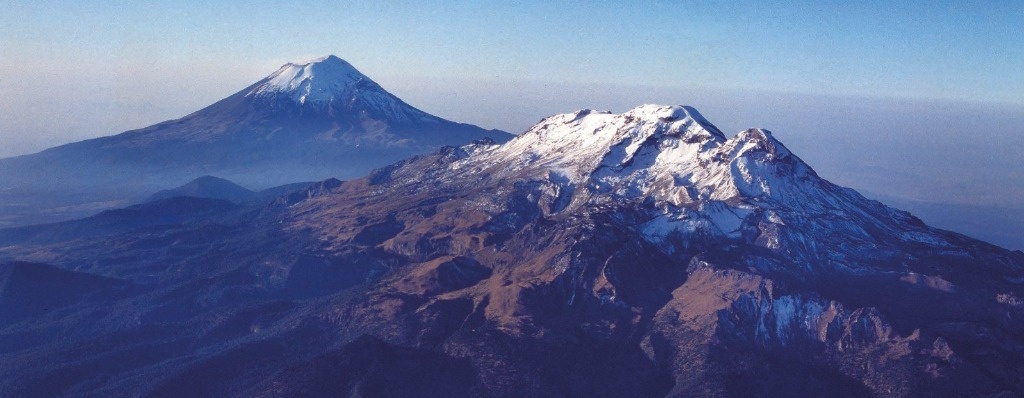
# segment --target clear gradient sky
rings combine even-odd
[[[730,133],[747,127],[768,127],[826,176],[847,185],[917,198],[935,196],[921,189],[945,183],[947,197],[983,191],[983,185],[964,187],[965,176],[979,173],[968,166],[998,168],[1021,186],[983,192],[991,200],[1024,200],[1024,174],[1020,158],[1024,109],[1024,0],[983,2],[793,2],[770,6],[757,2],[488,2],[421,1],[341,3],[244,1],[197,6],[173,2],[2,1],[0,17],[0,156],[23,154],[70,141],[111,134],[182,116],[244,88],[287,62],[334,54],[347,60],[389,90],[420,109],[451,119],[519,133],[543,116],[587,107],[620,111],[645,102],[692,104]],[[910,173],[903,182],[890,182],[892,173]],[[906,147],[925,145],[915,157]],[[973,129],[973,139],[963,140],[961,132]],[[964,196],[962,201],[978,202],[977,196]]]

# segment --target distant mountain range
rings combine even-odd
[[[348,181],[326,180],[262,202],[174,196],[181,194],[234,195],[241,190],[222,180],[204,179],[150,202],[68,223],[0,230],[0,312],[0,353],[0,390],[14,396],[646,396],[842,396],[1020,396],[1024,390],[1024,254],[929,226],[912,215],[828,182],[765,129],[748,129],[729,138],[691,107],[644,105],[619,114],[586,110],[549,117],[504,144],[482,141],[409,158]]]
[[[0,226],[20,225],[68,219],[135,202],[156,191],[206,175],[215,175],[258,189],[302,181],[316,181],[331,177],[346,179],[365,175],[369,170],[418,154],[428,153],[446,145],[459,145],[486,138],[502,143],[512,136],[508,133],[452,122],[426,113],[403,102],[342,59],[330,55],[304,64],[287,64],[269,76],[235,94],[183,118],[116,135],[63,145],[30,155],[0,159]]]

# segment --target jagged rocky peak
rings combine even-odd
[[[702,146],[717,147],[724,139],[722,133],[691,107],[675,106],[643,105],[620,114],[589,110],[585,110],[548,117],[503,147],[498,153],[504,158],[524,157],[530,163],[546,165],[565,165],[590,170],[575,170],[580,172],[591,171],[601,166],[617,168],[627,166],[635,156],[653,144],[658,149],[689,147],[695,144],[691,154],[699,151]]]
[[[632,209],[644,221],[640,231],[652,244],[665,244],[669,251],[686,249],[691,242],[710,237],[777,249],[783,239],[811,239],[820,234],[839,234],[866,247],[891,242],[948,246],[948,240],[905,213],[865,198],[853,190],[838,186],[820,177],[766,129],[745,129],[729,139],[691,107],[643,105],[619,114],[587,110],[551,116],[505,144],[462,147],[464,154],[447,158],[449,169],[433,174],[414,169],[393,179],[421,185],[428,175],[436,175],[453,185],[481,187],[522,196],[522,203],[534,203],[544,216],[589,214],[608,209]],[[518,201],[502,197],[492,204],[496,209]],[[822,254],[812,250],[804,255],[810,259],[821,258]]]
[[[504,171],[528,175],[552,175],[595,193],[627,198],[651,198],[679,205],[702,199],[724,200],[739,197],[771,196],[780,190],[773,190],[772,185],[794,185],[794,181],[781,182],[780,179],[806,179],[814,173],[767,130],[749,129],[727,139],[723,133],[696,110],[688,106],[642,105],[619,114],[586,110],[549,117],[505,145],[483,153],[479,158],[485,163],[502,165]]]
[[[728,142],[727,146],[734,149],[732,152],[737,156],[742,156],[757,153],[762,153],[766,155],[766,160],[772,160],[785,158],[793,154],[782,143],[775,138],[769,130],[757,128],[743,130]]]
[[[620,114],[586,109],[571,113],[556,115],[543,120],[523,135],[537,134],[547,141],[571,140],[579,134],[573,134],[586,130],[591,130],[593,134],[600,134],[607,140],[585,140],[586,144],[594,144],[609,140],[635,139],[646,139],[651,137],[670,136],[719,141],[726,139],[721,131],[706,119],[693,107],[674,105],[670,106],[649,104],[642,105]]]
[[[666,123],[670,126],[669,130],[673,132],[680,132],[694,134],[706,134],[719,139],[725,139],[724,135],[719,129],[706,119],[692,106],[644,104],[633,109],[623,114],[628,118],[638,118],[646,122],[655,122]]]

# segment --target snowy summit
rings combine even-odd
[[[363,84],[366,88],[381,89],[377,84],[354,68],[351,64],[333,55],[328,55],[303,64],[288,63],[267,78],[264,83],[250,91],[248,95],[255,96],[285,94],[289,95],[299,104],[330,101],[340,97],[345,97],[353,93],[359,85]]]
[[[368,117],[377,120],[387,120],[390,125],[404,124],[409,125],[445,123],[445,121],[413,107],[392,94],[344,60],[334,55],[330,55],[304,63],[288,63],[272,74],[246,90],[245,96],[261,103],[268,104],[270,108],[285,108],[293,104],[304,109],[326,114],[364,114]]]
[[[752,129],[744,131],[729,139],[695,109],[688,106],[642,105],[620,114],[585,110],[546,118],[525,133],[487,154],[485,162],[508,164],[517,169],[550,170],[577,184],[586,185],[588,190],[620,197],[648,197],[678,205],[702,199],[724,200],[738,196],[753,197],[778,197],[786,188],[803,184],[772,184],[776,178],[798,178],[813,173],[766,130]],[[779,167],[788,168],[786,173],[777,172]],[[779,185],[779,189],[772,191],[772,185]]]
[[[894,239],[947,246],[945,239],[906,213],[889,208],[819,177],[810,167],[764,129],[748,129],[728,138],[691,106],[642,105],[619,114],[587,110],[548,117],[503,145],[475,145],[449,167],[469,184],[487,185],[479,182],[481,175],[498,185],[503,181],[519,181],[524,186],[538,187],[527,196],[548,203],[546,212],[552,214],[602,206],[652,204],[658,209],[642,230],[656,243],[673,234],[716,236],[740,239],[749,216],[765,217],[763,221],[799,232],[817,231],[820,220],[830,219],[832,229],[846,229],[847,238],[872,246],[883,230]],[[765,246],[776,247],[783,234],[772,231],[763,234]],[[863,219],[849,221],[853,214],[863,215]]]

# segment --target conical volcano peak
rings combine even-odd
[[[244,97],[253,101],[245,109],[268,110],[312,117],[325,117],[333,119],[345,119],[345,123],[355,123],[362,124],[368,120],[390,127],[402,126],[419,130],[438,129],[441,124],[451,124],[451,122],[428,114],[411,106],[389,92],[341,58],[330,55],[304,63],[289,63],[244,91]],[[458,130],[462,127],[454,126],[447,130]]]
[[[284,94],[290,97],[296,102],[301,104],[312,103],[322,103],[350,97],[358,87],[382,92],[382,88],[347,62],[333,55],[329,55],[303,64],[290,63],[286,64],[255,87],[248,95],[254,96],[279,95]]]
[[[326,63],[330,64],[332,63],[336,64],[339,63],[349,65],[347,62],[333,54],[314,59],[308,63],[311,64],[315,64]]]
[[[322,83],[338,83],[342,81],[365,80],[370,80],[346,61],[334,55],[329,55],[324,57],[318,58],[303,64],[288,63],[281,69],[296,70],[300,72],[299,76],[308,77],[312,80],[316,80]]]

